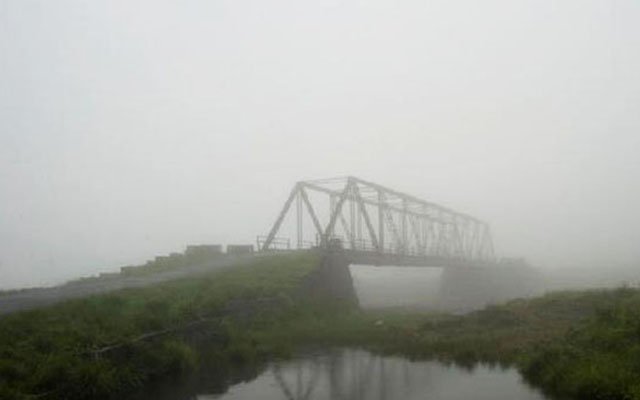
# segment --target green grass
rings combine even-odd
[[[600,297],[606,297],[592,317],[585,324],[571,329],[563,337],[547,346],[541,346],[520,363],[523,374],[532,382],[544,388],[548,392],[561,397],[585,399],[640,399],[640,291],[629,289],[619,289],[600,293]]]
[[[266,360],[289,356],[304,346],[346,346],[363,348],[376,352],[401,355],[414,359],[434,359],[468,365],[480,362],[516,366],[526,379],[554,397],[573,399],[640,399],[640,290],[631,288],[559,292],[532,299],[519,299],[460,316],[393,312],[363,312],[339,303],[320,303],[305,299],[300,283],[319,262],[318,255],[308,253],[266,258],[210,275],[173,281],[142,289],[130,289],[68,302],[44,309],[20,313],[0,319],[0,399],[98,399],[125,398],[128,394],[157,380],[193,373],[199,369],[214,370],[217,377],[242,368],[257,371]],[[168,333],[143,340],[135,340],[145,333],[158,331]],[[112,351],[95,353],[108,346],[118,346]]]
[[[127,343],[145,333],[179,328],[197,320],[212,319],[207,329],[216,331],[225,357],[241,360],[244,347],[253,346],[250,351],[244,350],[245,355],[252,357],[259,353],[247,336],[252,330],[273,329],[273,319],[280,318],[292,308],[292,297],[300,282],[319,262],[315,254],[302,254],[293,256],[266,257],[244,265],[207,275],[169,282],[146,288],[129,289],[67,302],[47,308],[10,315],[0,319],[0,398],[17,399],[46,394],[45,398],[114,398],[155,378],[194,369],[198,363],[197,353],[187,340],[177,335],[165,335],[156,340]],[[276,299],[276,306],[251,311],[251,304],[260,304],[260,299]],[[102,355],[94,354],[98,349],[119,344],[126,344],[117,351]],[[235,321],[235,314],[248,314],[248,321]]]
[[[433,314],[370,312],[345,312],[338,314],[319,313],[314,316],[307,314],[282,325],[288,337],[259,337],[266,342],[282,341],[299,346],[309,345],[361,347],[378,353],[399,355],[414,359],[430,359],[470,366],[480,362],[517,367],[529,382],[541,388],[553,398],[572,399],[640,399],[640,290],[627,288],[620,289],[559,292],[532,299],[519,299],[460,316]]]
[[[334,345],[357,346],[381,353],[396,354],[415,359],[433,359],[469,366],[479,362],[515,366],[529,382],[541,388],[553,398],[627,400],[640,399],[640,290],[627,288],[620,289],[559,292],[532,299],[519,299],[461,316],[412,314],[358,313],[317,321],[313,327],[301,326],[299,335],[309,341]]]

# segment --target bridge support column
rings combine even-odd
[[[303,285],[303,296],[325,301],[342,301],[358,307],[358,301],[349,267],[349,261],[342,251],[328,251],[323,254],[320,265],[311,273]]]

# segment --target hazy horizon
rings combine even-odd
[[[640,3],[632,1],[505,2],[501,1],[324,1],[215,1],[211,2],[37,1],[0,0],[0,289],[51,284],[132,264],[197,243],[255,243],[255,237],[268,231],[295,181],[352,174],[479,217],[490,223],[498,256],[523,257],[544,268],[640,266],[640,113]]]

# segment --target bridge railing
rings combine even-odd
[[[466,261],[474,261],[474,259],[461,254],[452,253],[443,250],[437,251],[429,251],[423,248],[410,247],[406,248],[399,245],[387,245],[382,252],[370,241],[366,240],[357,240],[353,241],[340,235],[333,235],[323,241],[319,237],[314,241],[302,241],[293,245],[291,238],[280,237],[274,238],[268,249],[263,248],[267,236],[258,236],[257,241],[259,251],[288,251],[309,249],[330,248],[334,249],[338,248],[350,251],[373,253],[390,256],[400,256],[416,258],[445,258],[453,260]]]
[[[277,237],[273,238],[269,247],[270,250],[291,250],[291,240],[288,238]],[[265,244],[267,241],[267,236],[258,236],[256,241],[258,250],[261,251],[265,250]]]

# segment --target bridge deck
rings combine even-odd
[[[408,266],[415,267],[431,267],[454,268],[462,268],[485,267],[496,266],[495,262],[483,260],[472,260],[458,259],[449,257],[433,256],[408,255],[385,253],[380,253],[372,251],[362,251],[346,249],[342,251],[351,264],[378,265],[404,267]]]

